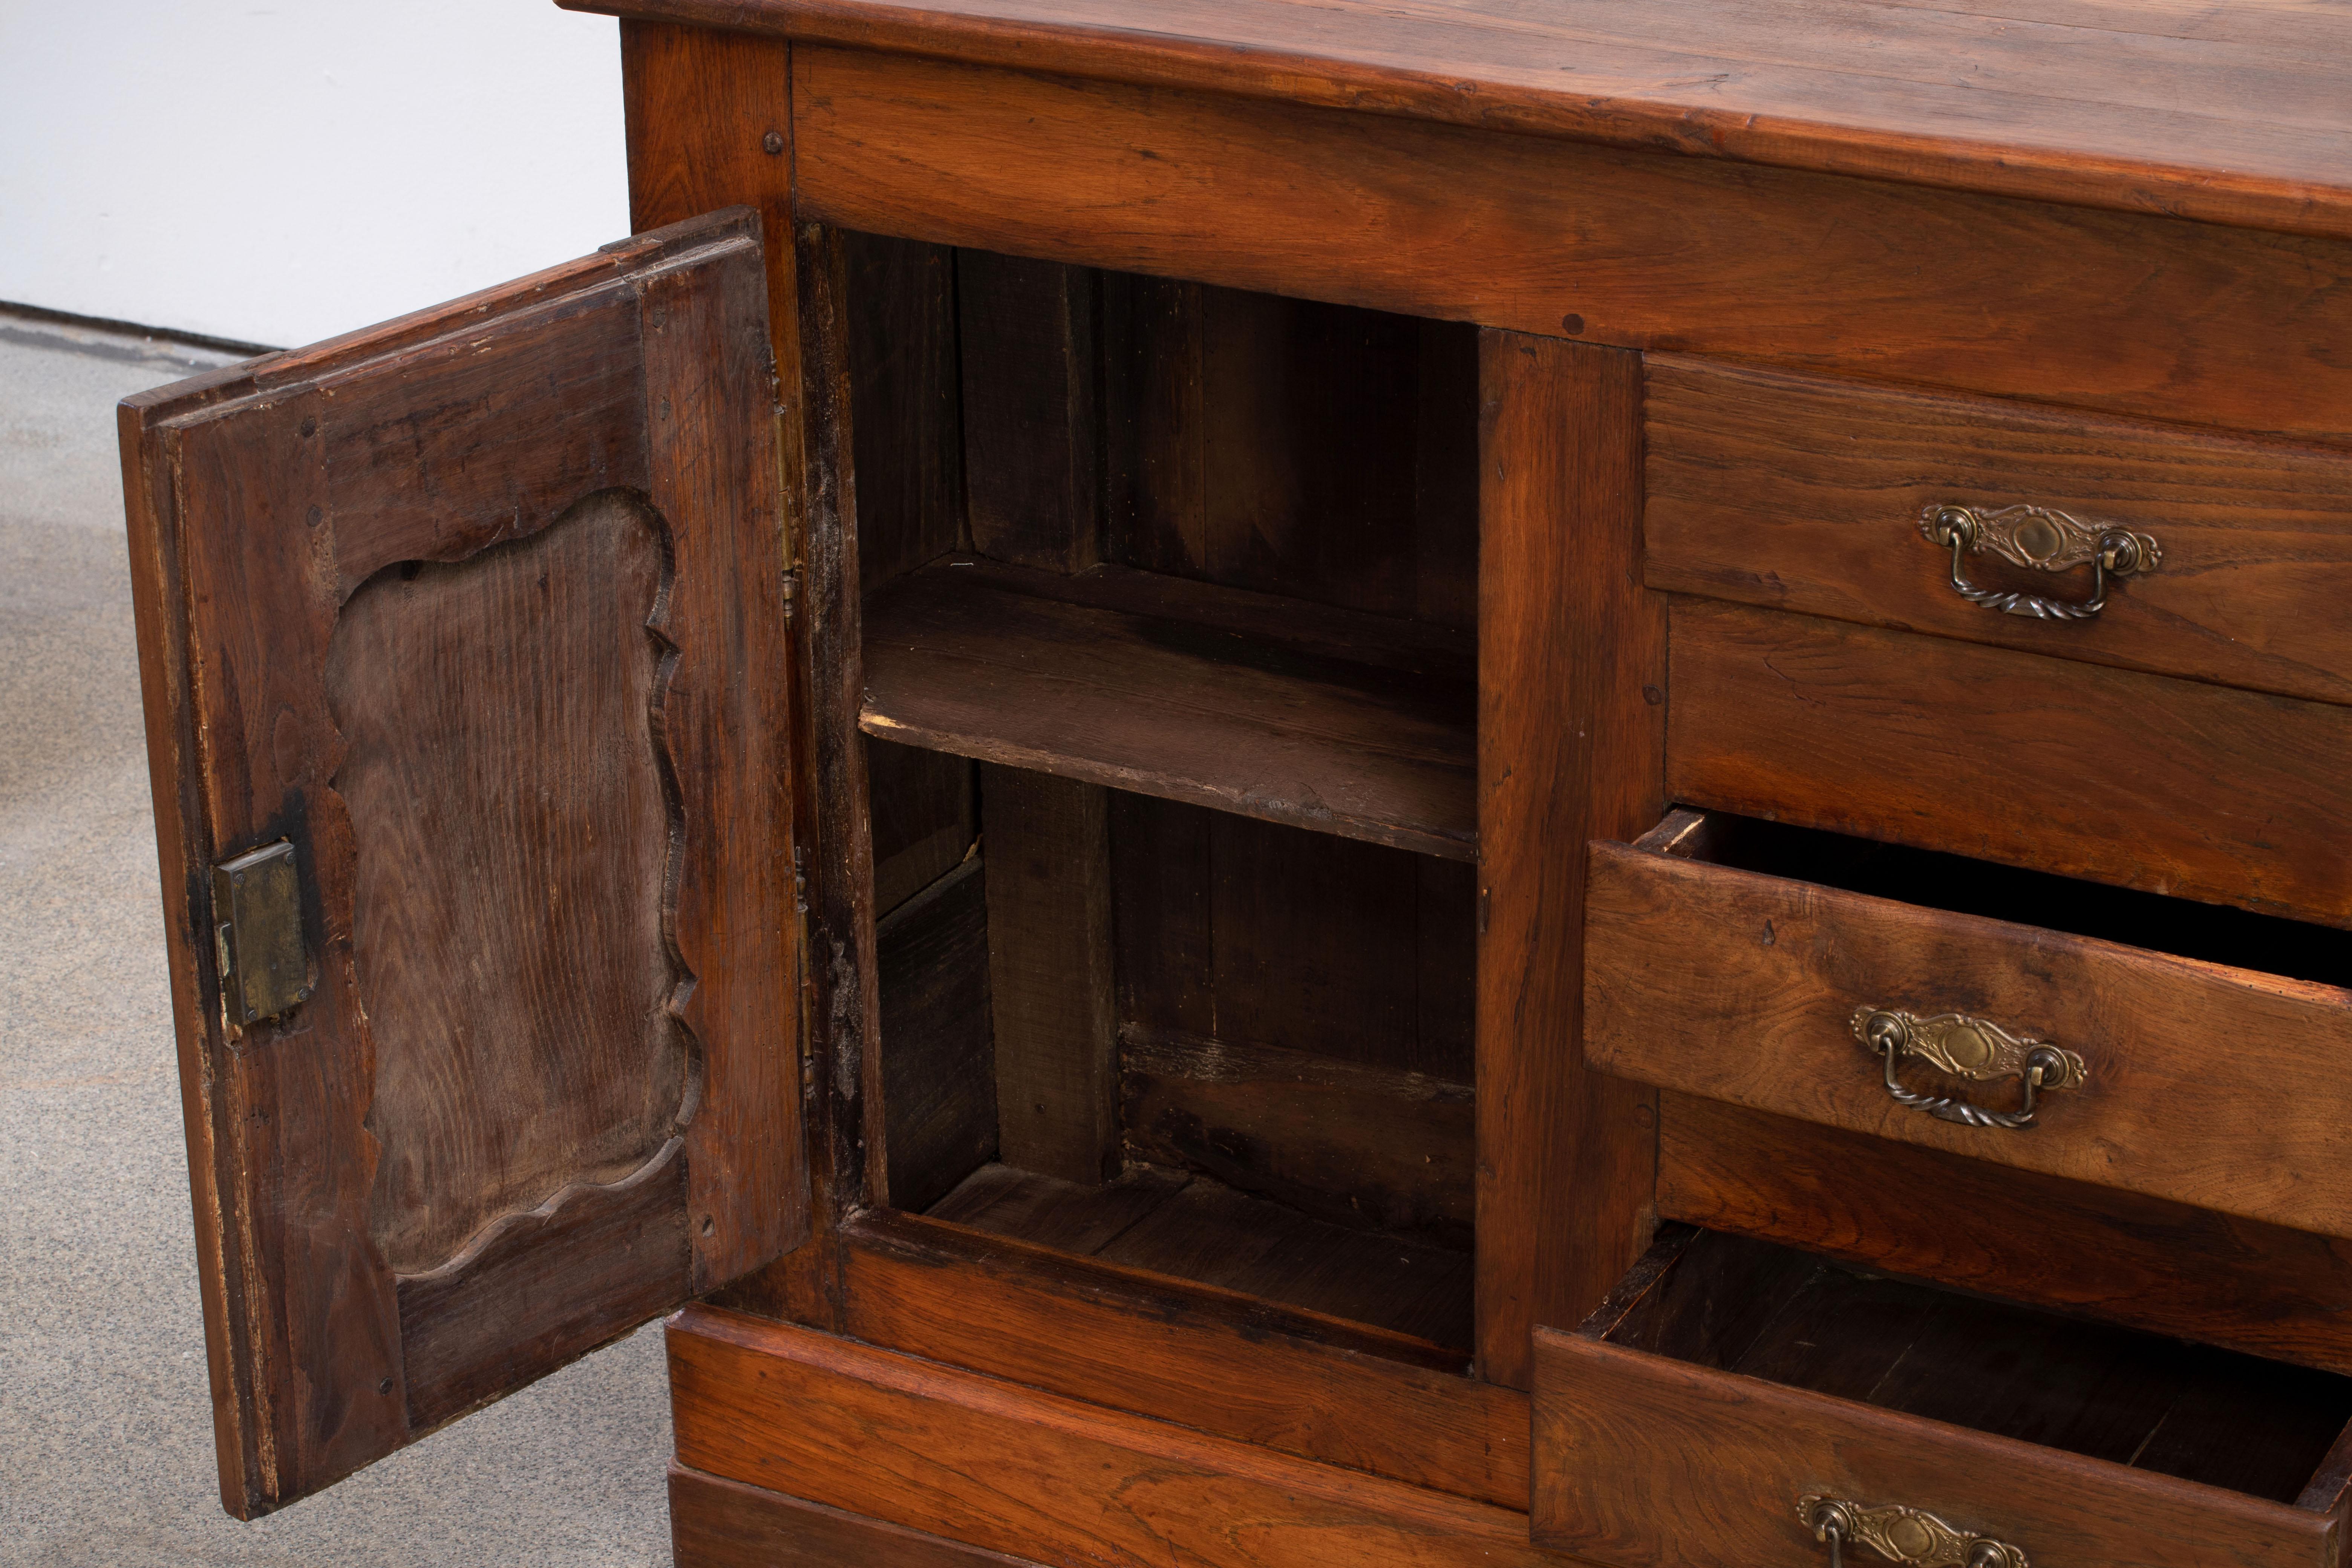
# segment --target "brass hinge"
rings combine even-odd
[[[213,925],[224,1009],[229,1023],[241,1026],[282,1016],[309,996],[314,989],[302,932],[301,899],[295,847],[282,840],[247,852],[215,867],[213,876]]]

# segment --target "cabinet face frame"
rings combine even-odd
[[[808,1229],[794,1067],[800,1036],[781,525],[758,222],[738,212],[679,226],[446,307],[128,400],[121,415],[131,550],[224,1502],[242,1518],[292,1501],[798,1244]],[[212,869],[290,844],[307,990],[267,1017],[226,1013]]]
[[[1481,342],[1483,471],[1500,465],[1515,482],[1482,486],[1482,662],[1507,675],[1485,685],[1480,735],[1484,833],[1498,836],[1479,884],[1486,919],[1478,958],[1481,1149],[1478,1357],[1489,1380],[1523,1386],[1528,1327],[1576,1315],[1596,1300],[1645,1243],[1656,1134],[1648,1089],[1588,1074],[1558,1044],[1578,1037],[1579,924],[1553,913],[1579,907],[1584,840],[1645,825],[1661,808],[1663,617],[1638,581],[1640,374],[1637,357],[1624,352],[1490,331]],[[843,334],[846,282],[839,230],[803,226],[797,257],[805,376],[835,412],[816,434],[834,477],[811,480],[810,494],[853,500],[812,506],[811,552],[839,563],[811,592],[837,628],[852,624],[856,544]],[[870,1022],[858,1031],[858,1072],[835,1076],[864,1099],[853,1120],[865,1153],[855,1173],[869,1200],[884,1190],[882,1087]],[[821,859],[845,880],[842,906],[857,912],[862,953],[872,916],[870,882],[835,846]],[[824,684],[843,693],[832,712],[845,744],[863,679],[827,673]],[[835,1291],[823,1321],[863,1337],[854,1306]],[[1594,596],[1575,617],[1558,613],[1562,597]],[[856,659],[856,637],[840,631],[836,657]],[[1562,739],[1598,731],[1605,743],[1580,748]],[[846,1193],[851,1169],[838,1163],[830,1178]],[[1569,513],[1587,520],[1579,531],[1553,526]],[[793,1316],[779,1289],[764,1306]]]
[[[1591,772],[1609,795],[1602,816],[1567,821],[1533,810],[1498,829],[1515,847],[1511,880],[1481,879],[1482,926],[1508,922],[1524,942],[1481,936],[1478,1065],[1481,1163],[1476,1342],[1482,1376],[1524,1389],[1532,1325],[1578,1321],[1648,1241],[1656,1131],[1648,1092],[1587,1074],[1559,1043],[1576,1038],[1574,987],[1521,1003],[1511,994],[1532,962],[1571,974],[1585,839],[1640,832],[1663,810],[1664,622],[1639,591],[1640,368],[1634,353],[1521,333],[1488,332],[1481,473],[1500,455],[1525,477],[1482,504],[1482,663],[1481,703],[1481,776],[1517,775],[1532,803],[1565,763]],[[743,1310],[856,1333],[838,1226],[883,1189],[870,839],[858,717],[861,691],[845,279],[836,231],[803,221],[801,134],[815,110],[794,96],[806,79],[787,39],[627,19],[622,23],[635,226],[642,228],[722,201],[755,205],[791,246],[770,246],[771,316],[785,396],[787,481],[803,505],[800,734],[804,751],[812,1040],[808,1112],[820,1230],[815,1242],[727,1296]],[[1296,258],[1273,275],[1223,279],[1307,299],[1467,318],[1475,312],[1366,296],[1351,275],[1377,263],[1378,247],[1331,233],[1304,213],[1267,224],[1237,216],[1201,265],[1246,246]],[[1533,587],[1583,574],[1594,586],[1593,628],[1574,651],[1559,646],[1556,604]],[[1244,144],[1185,153],[1189,176],[1215,184],[1253,179]],[[1042,247],[1061,261],[1131,268],[1138,260],[1061,233]],[[1544,736],[1598,724],[1612,738],[1592,752],[1538,756]],[[862,67],[924,82],[942,67],[880,54],[856,56]],[[1569,681],[1558,662],[1615,636],[1622,647]],[[1361,118],[1332,113],[1317,120],[1320,144],[1336,156]],[[829,139],[839,138],[847,115],[880,114],[877,100],[821,105]],[[1591,528],[1562,530],[1559,518],[1595,504]],[[1052,170],[1023,159],[1042,191],[1061,189]],[[1513,666],[1538,672],[1505,704]],[[1524,557],[1509,564],[1497,537],[1514,541]],[[865,128],[886,138],[886,116]]]

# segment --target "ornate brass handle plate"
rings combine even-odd
[[[1850,1020],[1856,1038],[1884,1061],[1884,1081],[1888,1094],[1899,1103],[1963,1125],[2016,1130],[2032,1127],[2041,1091],[2079,1087],[2087,1072],[2080,1055],[2045,1041],[2017,1036],[1989,1020],[1955,1013],[1922,1016],[1897,1009],[1866,1005],[1857,1008]],[[1948,1075],[1981,1083],[2017,1077],[2024,1081],[2020,1109],[2010,1112],[1990,1110],[1955,1098],[1926,1095],[1908,1089],[1899,1079],[1898,1069],[1905,1058],[1918,1058]]]
[[[2056,510],[2023,504],[1989,510],[1953,503],[1932,503],[1923,510],[1920,527],[1927,539],[1950,549],[1950,585],[1970,603],[2005,613],[2042,619],[2080,620],[2095,617],[2105,606],[2109,578],[2153,571],[2161,562],[2161,550],[2151,536],[2116,527],[2089,524]],[[2090,599],[2075,602],[1978,587],[1966,579],[1962,558],[1969,552],[1989,552],[2021,567],[2058,574],[2088,563],[2095,572]]]
[[[1830,1568],[1843,1568],[1845,1547],[1859,1542],[1887,1561],[1912,1568],[2031,1568],[2027,1555],[2021,1548],[1982,1534],[1959,1529],[1924,1510],[1898,1504],[1870,1506],[1809,1493],[1799,1500],[1799,1518],[1829,1550]]]

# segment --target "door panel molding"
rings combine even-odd
[[[139,612],[225,1500],[247,1518],[309,1493],[804,1239],[809,1208],[798,1103],[799,993],[780,479],[762,247],[756,216],[740,210],[679,225],[439,310],[128,401],[121,416]],[[282,838],[295,847],[313,994],[279,1017],[234,1025],[223,1016],[208,879],[214,863]],[[472,1072],[431,1086],[479,1145],[467,1160],[424,1156],[470,1199],[390,1180],[394,1221],[379,1212],[379,1169],[405,1153],[373,1119],[380,1071],[403,1070],[401,1036],[419,1024],[464,1044]],[[515,563],[579,544],[569,531],[617,504],[641,528],[634,587],[611,578],[567,609],[556,572],[512,574]],[[333,684],[347,699],[370,680],[410,687],[405,718],[346,735],[330,694],[338,626],[381,621],[383,572],[416,611],[344,641]],[[447,921],[452,911],[542,929],[471,943],[446,929],[407,932],[413,984],[370,975],[387,920]],[[551,1108],[635,1093],[661,1101],[607,1148],[591,1114],[533,1144],[522,1128]],[[457,1213],[423,1246],[403,1241],[402,1203]],[[390,761],[400,776],[346,799],[341,769]],[[510,1158],[528,1173],[497,1191],[486,1173]],[[634,965],[639,984],[600,987],[596,977]]]

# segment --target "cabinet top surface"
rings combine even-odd
[[[1168,84],[1480,126],[2345,237],[2352,229],[2352,0],[559,0],[582,8],[1145,84]]]

